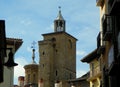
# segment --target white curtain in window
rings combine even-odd
[[[113,45],[112,45],[109,51],[108,57],[108,61],[109,65],[108,63],[109,67],[110,67],[110,66],[114,60],[114,54],[113,47],[114,49]]]

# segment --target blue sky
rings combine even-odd
[[[77,77],[78,77],[86,73],[89,69],[89,68],[88,64],[84,63],[81,63],[81,58],[82,58],[88,54],[96,48],[96,38],[98,34],[99,30],[99,9],[100,8],[96,7],[96,0],[0,0],[0,18],[1,20],[5,20],[6,24],[6,35],[7,37],[16,38],[24,39],[22,40],[24,41],[22,45],[15,55],[15,63],[16,61],[19,65],[16,67],[15,68],[14,83],[17,84],[17,80],[18,76],[23,75],[24,75],[24,71],[23,67],[26,63],[27,64],[31,63],[32,59],[31,57],[32,55],[32,51],[31,46],[33,41],[37,42],[36,43],[36,59],[37,64],[39,60],[38,51],[38,41],[43,40],[43,38],[41,34],[52,32],[54,31],[53,28],[53,22],[57,16],[58,12],[58,7],[61,6],[62,15],[66,21],[66,32],[70,34],[78,39],[77,44],[77,50],[76,48],[77,56],[76,60],[77,66],[76,64],[77,72]]]

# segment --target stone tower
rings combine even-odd
[[[50,33],[42,34],[44,39],[43,40],[38,42],[39,46],[40,61],[39,62],[39,85],[40,85],[39,87],[43,86],[41,87],[54,87],[55,80],[56,81],[63,81],[76,78],[76,43],[77,39],[71,35],[66,32],[65,31],[65,21],[61,13],[61,9],[59,9],[59,12],[57,17],[54,22],[54,32]]]
[[[25,72],[25,85],[28,86],[26,85],[31,86],[29,85],[36,87],[37,87],[38,83],[38,65],[35,61],[34,58],[35,60],[35,50],[33,46],[32,53],[33,51],[32,59],[32,63],[29,64],[24,66]]]

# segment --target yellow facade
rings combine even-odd
[[[90,85],[90,87],[100,87],[101,83],[101,74],[100,61],[99,56],[97,52],[97,49],[95,49],[95,50],[86,56],[80,61],[89,63],[90,69],[90,75],[88,79],[86,80],[89,81]]]
[[[100,87],[101,76],[100,65],[98,60],[96,59],[95,59],[91,61],[90,64],[90,78],[89,76],[88,80],[90,83],[90,87],[94,87],[92,86],[96,87]]]
[[[29,64],[24,66],[25,72],[25,85],[28,84],[38,84],[38,64]]]

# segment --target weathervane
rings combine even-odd
[[[32,63],[35,63],[35,59],[34,61],[35,57],[35,46],[36,42],[34,40],[32,43],[32,46],[31,46],[33,54],[32,55],[32,61],[33,59]]]

